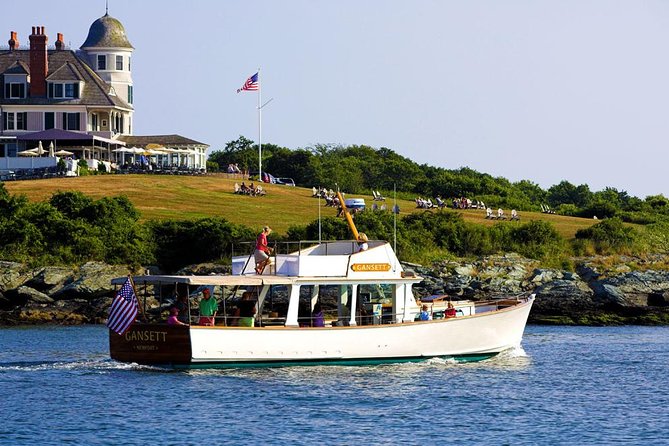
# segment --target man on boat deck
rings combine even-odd
[[[215,318],[218,308],[218,304],[215,298],[212,297],[209,288],[204,288],[202,292],[203,298],[200,300],[199,307],[200,312],[199,325],[210,326],[215,326]]]
[[[273,230],[268,226],[264,226],[263,230],[258,236],[256,242],[256,248],[254,254],[256,265],[255,270],[256,274],[262,274],[265,267],[271,263],[269,255],[271,254],[271,249],[268,245],[267,237]]]

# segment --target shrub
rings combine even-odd
[[[638,233],[631,227],[625,226],[620,218],[610,218],[588,228],[577,230],[575,237],[578,240],[588,240],[593,243],[595,251],[600,254],[616,254],[629,253],[634,247],[638,240]]]

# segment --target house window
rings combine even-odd
[[[121,71],[123,70],[123,56],[121,55],[116,55],[116,70]]]
[[[80,113],[63,113],[63,126],[64,130],[76,130],[76,131],[80,130]]]
[[[16,112],[18,113],[10,112],[4,112],[3,115],[3,126],[4,130],[27,130],[27,112]]]
[[[134,86],[130,85],[128,87],[128,102],[129,104],[133,104],[134,99],[133,96],[133,87]]]
[[[79,92],[80,88],[78,83],[68,83],[64,84],[60,83],[49,83],[48,89],[48,93],[49,97],[53,98],[62,99],[75,99],[80,97]]]
[[[100,70],[106,70],[106,55],[98,55],[97,58],[97,69]]]
[[[52,129],[55,128],[55,113],[53,112],[45,112],[44,115],[44,130]]]
[[[24,83],[5,83],[5,97],[8,99],[20,99],[25,98],[25,93],[26,87]]]

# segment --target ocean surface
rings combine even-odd
[[[547,445],[616,444],[669,445],[669,327],[527,327],[522,348],[480,363],[457,363],[447,360],[430,360],[422,363],[348,367],[336,366],[177,371],[117,363],[109,359],[107,332],[103,326],[0,329],[0,444],[71,444],[82,445],[157,444],[170,445],[235,444],[342,445],[436,444]]]

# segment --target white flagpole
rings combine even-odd
[[[259,137],[259,182],[263,182],[262,171],[262,120],[261,115],[262,105],[261,107],[262,101],[261,97],[262,87],[260,75],[260,68],[258,68],[258,115]]]

